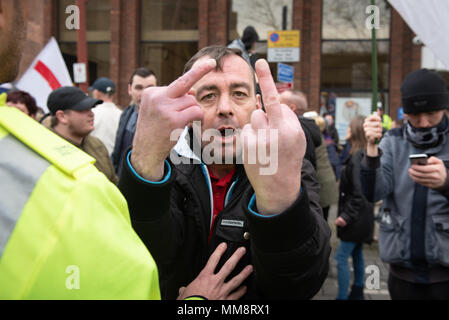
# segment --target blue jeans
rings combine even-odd
[[[337,263],[338,281],[338,293],[337,300],[347,300],[349,294],[350,272],[348,261],[350,255],[352,255],[354,271],[354,285],[360,287],[364,287],[364,279],[365,271],[363,255],[362,249],[364,244],[358,243],[341,241],[337,251],[334,257]]]

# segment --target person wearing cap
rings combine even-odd
[[[115,92],[115,86],[111,79],[103,77],[96,80],[93,84],[91,88],[93,98],[104,101],[92,110],[95,116],[94,121],[94,131],[92,131],[91,135],[101,140],[105,145],[108,151],[111,156],[114,146],[118,127],[122,111],[117,107],[113,101],[113,96]]]
[[[96,160],[95,165],[99,171],[103,172],[109,180],[115,184],[119,181],[114,169],[107,150],[103,142],[99,139],[90,135],[94,128],[94,112],[91,110],[104,101],[92,98],[87,96],[81,89],[74,87],[61,87],[50,94],[47,101],[48,108],[52,116],[50,129],[74,145],[93,157]]]
[[[449,162],[449,122],[445,112],[449,105],[449,95],[445,80],[434,72],[424,69],[420,69],[409,74],[404,80],[401,87],[403,110],[408,119],[403,127],[389,130],[382,139],[382,121],[379,116],[373,115],[367,118],[364,124],[365,133],[368,143],[361,167],[361,179],[363,191],[368,200],[373,202],[384,200],[378,217],[379,223],[379,246],[380,256],[383,261],[390,264],[390,271],[388,283],[391,299],[449,299],[449,176],[448,172]],[[413,154],[425,154],[429,157],[425,165],[410,164],[409,156]]]

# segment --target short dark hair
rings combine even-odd
[[[187,73],[197,61],[204,57],[208,56],[210,58],[216,60],[216,67],[215,71],[223,72],[223,62],[226,57],[232,56],[236,56],[240,57],[244,61],[245,61],[250,68],[253,76],[254,82],[254,87],[256,91],[257,86],[255,74],[253,67],[240,55],[231,49],[224,46],[218,45],[214,45],[212,46],[204,47],[193,56],[185,65],[183,73]]]
[[[25,105],[27,109],[30,116],[35,116],[38,110],[38,108],[36,104],[36,100],[28,93],[24,91],[14,91],[7,94],[7,102],[17,103],[21,103]]]
[[[136,75],[142,77],[142,78],[146,78],[152,76],[156,77],[157,79],[156,75],[153,70],[143,67],[139,67],[141,68],[136,69],[132,75],[131,76],[129,82],[130,85],[132,85],[134,78]]]

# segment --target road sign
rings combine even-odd
[[[286,64],[280,63],[278,63],[278,68],[277,77],[279,82],[282,82],[289,83],[293,82],[294,76],[294,67]]]
[[[288,31],[273,31],[268,33],[268,55],[267,57],[269,62],[300,62],[300,30],[290,30]]]

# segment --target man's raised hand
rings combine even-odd
[[[268,64],[264,59],[256,62],[256,71],[263,97],[266,113],[261,110],[256,110],[252,114],[250,123],[245,126],[242,132],[242,138],[244,146],[244,164],[247,175],[255,191],[257,208],[261,214],[269,215],[282,212],[292,205],[299,195],[301,184],[301,169],[306,147],[306,141],[304,133],[297,117],[289,107],[280,103],[280,98],[273,80]],[[268,162],[260,157],[259,149],[265,149],[268,155]],[[257,156],[251,155],[257,149]],[[251,158],[256,159],[255,164]]]
[[[178,129],[182,129],[191,122],[197,120],[202,120],[203,113],[194,96],[189,94],[189,91],[194,84],[206,74],[216,67],[216,61],[213,59],[207,59],[197,64],[188,72],[176,80],[167,87],[153,87],[146,89],[143,93],[142,99],[133,146],[133,151],[131,155],[131,161],[134,168],[140,176],[151,181],[159,181],[163,178],[164,172],[164,161],[169,155],[172,148],[176,145],[176,141],[170,138],[173,131]]]

